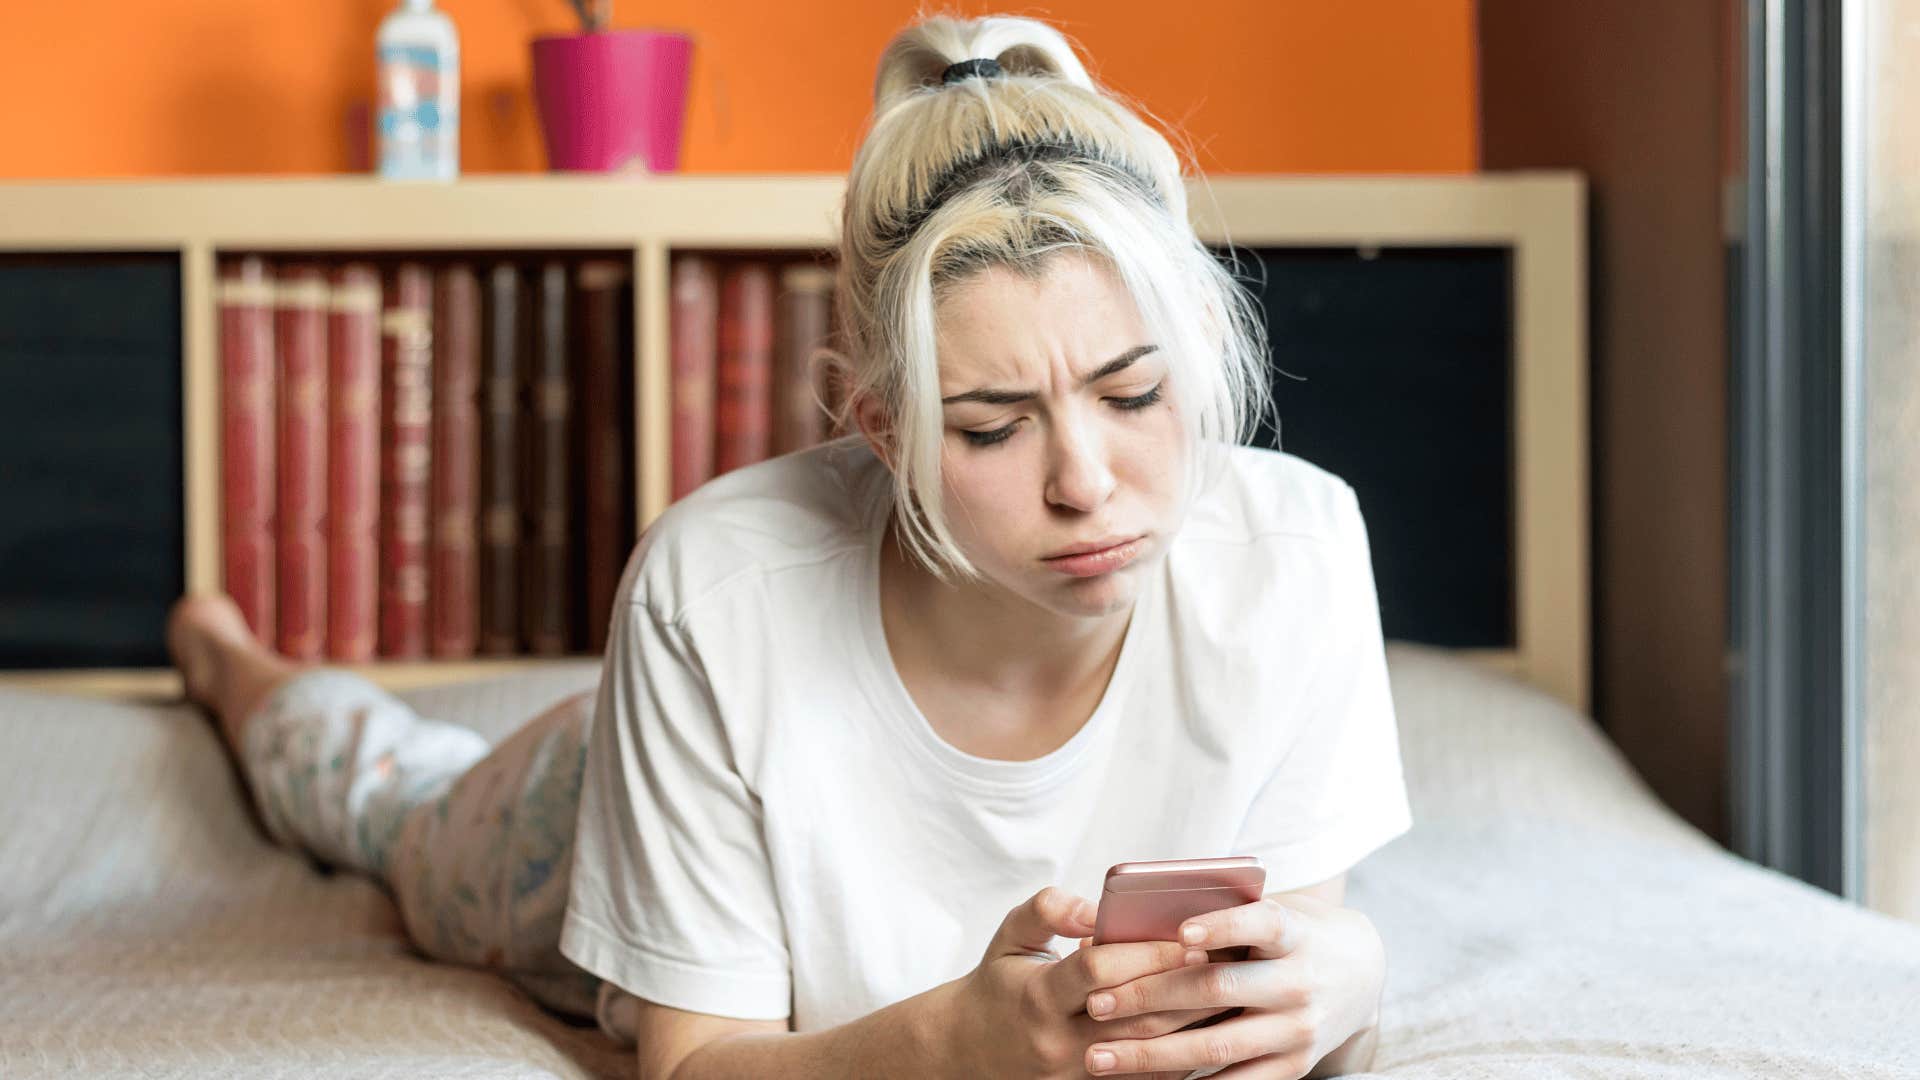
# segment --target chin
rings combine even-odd
[[[1100,617],[1127,609],[1134,602],[1139,590],[1140,563],[1136,562],[1117,571],[1090,578],[1069,578],[1059,575],[1037,600],[1044,606],[1059,614],[1080,617]]]

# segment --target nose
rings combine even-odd
[[[1091,429],[1092,425],[1074,421],[1062,421],[1054,426],[1045,494],[1050,505],[1081,512],[1088,512],[1101,506],[1115,490],[1115,479],[1106,457],[1104,444]]]

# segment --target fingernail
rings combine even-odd
[[[1087,1007],[1090,1015],[1096,1018],[1104,1017],[1111,1012],[1115,1005],[1115,1000],[1112,994],[1105,993],[1096,993],[1089,998]]]
[[[1098,1073],[1105,1072],[1113,1068],[1116,1058],[1111,1052],[1103,1050],[1094,1050],[1091,1055],[1091,1071]]]
[[[1181,938],[1184,944],[1195,945],[1201,943],[1207,938],[1207,932],[1205,927],[1197,925],[1184,926],[1181,932]]]
[[[1210,960],[1206,951],[1198,949],[1190,949],[1185,952],[1184,961],[1185,965],[1189,966],[1206,963]]]
[[[1096,922],[1097,909],[1091,902],[1081,901],[1076,910],[1077,917],[1083,924],[1092,924]]]

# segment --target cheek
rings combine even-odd
[[[1179,419],[1172,409],[1162,409],[1132,425],[1111,443],[1113,467],[1126,487],[1155,503],[1167,503],[1177,500],[1184,475],[1183,470],[1187,448]]]
[[[943,461],[944,493],[948,525],[970,558],[980,561],[997,561],[980,557],[1001,549],[1018,547],[1017,540],[1028,531],[1026,517],[1034,511],[1042,481],[1039,466],[1022,447],[1007,447],[982,453],[968,448],[949,453]]]

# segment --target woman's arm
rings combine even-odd
[[[856,1075],[897,1075],[935,1078],[944,1074],[949,1058],[941,1049],[941,1033],[949,1029],[946,1019],[959,979],[832,1028],[801,1034],[774,1030],[717,1032],[714,1018],[643,1003],[638,1035],[641,1080],[719,1080],[725,1078],[775,1076],[800,1078]],[[703,1040],[690,1051],[669,1047],[689,1037]],[[723,1023],[762,1026],[768,1022],[737,1021]]]
[[[1113,943],[1082,949],[1060,959],[1048,947],[1054,938],[1087,936],[1095,931],[1093,904],[1050,885],[1009,912],[973,972],[838,1027],[808,1034],[735,1033],[702,1044],[668,1073],[668,1080],[710,1080],[717,1077],[891,1075],[922,1077],[1079,1076],[1089,1042],[1105,1037],[1157,1038],[1211,1015],[1206,1011],[1146,1009],[1131,1019],[1111,1024],[1089,1018],[1083,1005],[1092,991],[1198,965],[1205,955],[1172,942]],[[1148,1079],[1169,1080],[1190,1069]]]
[[[680,1009],[637,998],[628,998],[636,1008],[632,1025],[637,1043],[637,1077],[641,1080],[668,1080],[692,1054],[711,1043],[744,1035],[781,1034],[788,1030],[789,1020],[742,1019]]]

